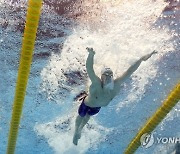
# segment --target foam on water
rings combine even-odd
[[[115,77],[122,75],[128,68],[131,65],[142,56],[156,50],[160,53],[141,65],[143,69],[139,69],[135,74],[142,79],[139,83],[137,80],[133,83],[143,88],[148,83],[148,79],[152,79],[156,76],[157,68],[154,64],[155,60],[161,57],[165,53],[172,50],[172,44],[168,42],[171,36],[167,33],[167,29],[157,29],[152,26],[160,15],[166,3],[159,1],[154,2],[147,0],[142,1],[123,1],[119,5],[113,6],[106,3],[106,6],[100,20],[106,20],[105,24],[98,29],[93,27],[94,26],[87,22],[87,25],[80,25],[74,28],[74,32],[66,40],[60,54],[52,54],[46,67],[43,69],[41,74],[43,82],[42,86],[42,90],[48,93],[49,98],[51,98],[59,92],[58,88],[65,87],[66,90],[60,90],[68,92],[64,95],[68,95],[70,91],[74,91],[80,88],[78,87],[85,83],[77,78],[72,79],[77,83],[73,85],[69,85],[67,76],[63,74],[66,72],[73,72],[80,71],[81,76],[87,77],[86,74],[85,62],[88,54],[85,47],[92,47],[96,52],[94,66],[95,71],[99,76],[101,69],[105,66],[110,67],[115,73]]]
[[[75,118],[70,115],[66,115],[58,118],[54,121],[44,124],[37,124],[34,128],[38,135],[43,135],[47,140],[49,145],[54,149],[55,153],[60,154],[60,153],[67,154],[78,153],[82,154],[86,152],[89,148],[90,147],[94,149],[98,149],[98,146],[101,141],[105,140],[105,135],[109,133],[113,129],[108,129],[99,125],[96,121],[92,120],[85,131],[83,131],[83,136],[82,136],[78,146],[76,146],[72,144],[72,140],[74,133],[74,124]]]

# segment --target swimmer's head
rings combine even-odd
[[[113,73],[111,69],[106,67],[107,68],[103,68],[101,72],[101,77],[103,88],[112,90],[114,87]]]

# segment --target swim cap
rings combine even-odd
[[[101,75],[112,76],[113,74],[112,70],[110,68],[106,67],[101,70]]]

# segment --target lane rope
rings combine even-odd
[[[137,134],[130,143],[126,149],[124,153],[127,154],[133,154],[138,148],[141,145],[140,140],[141,136],[146,133],[150,134],[156,127],[166,116],[178,102],[180,99],[180,81],[170,93],[167,98],[163,103],[161,106],[153,115],[139,131]]]
[[[22,40],[22,44],[20,61],[16,86],[14,101],[12,115],[10,126],[8,141],[7,150],[7,154],[14,154],[18,133],[19,126],[23,107],[25,95],[26,95],[26,89],[31,67],[32,60],[34,47],[36,36],[41,10],[42,4],[42,0],[29,0],[28,3],[28,7],[27,11],[25,28],[24,32],[24,36]]]

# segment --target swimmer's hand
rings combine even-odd
[[[141,58],[143,62],[144,61],[145,61],[149,59],[153,54],[157,54],[158,52],[154,50],[152,53],[146,55]]]
[[[95,50],[94,52],[93,48],[87,48],[89,47],[86,48],[89,53],[90,54],[95,55]]]

